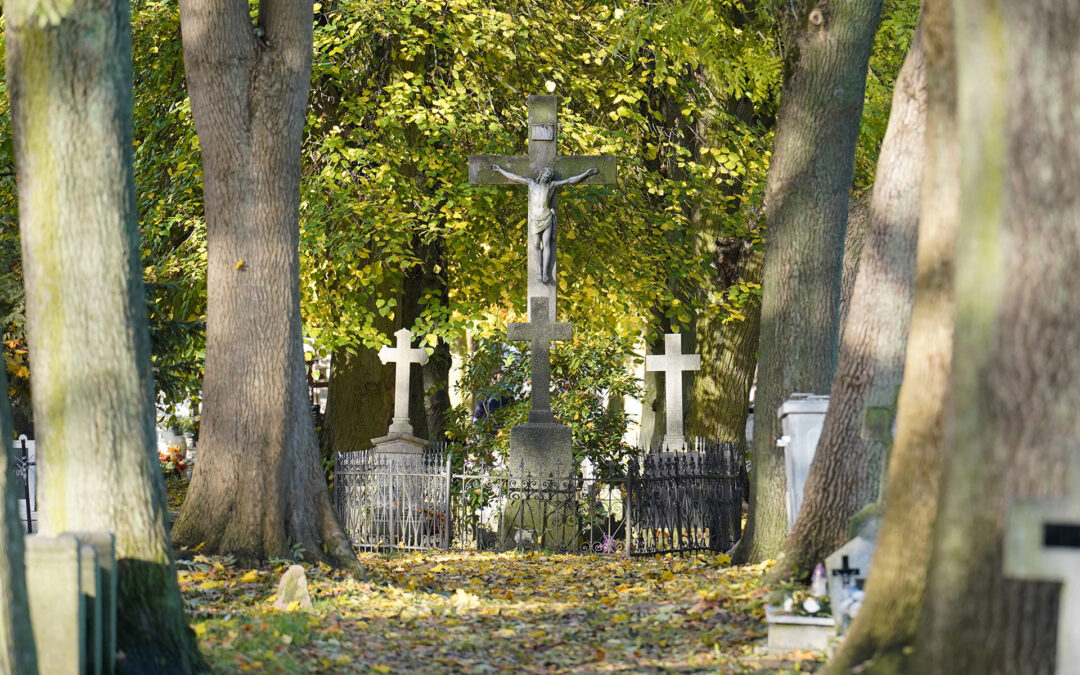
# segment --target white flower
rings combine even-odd
[[[815,598],[811,597],[804,601],[802,606],[804,610],[811,614],[815,614],[821,609],[821,605]]]

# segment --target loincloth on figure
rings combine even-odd
[[[545,209],[545,210],[536,220],[536,233],[535,231],[536,247],[543,250],[544,244],[542,235],[551,227],[554,221],[555,217],[554,209]]]

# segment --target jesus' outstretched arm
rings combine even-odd
[[[557,188],[567,185],[570,185],[578,183],[600,172],[597,168],[591,168],[581,174],[557,181],[553,182],[553,186]]]
[[[497,164],[492,164],[491,169],[503,175],[504,177],[513,182],[523,184],[528,184],[532,181],[529,179],[507,171]]]

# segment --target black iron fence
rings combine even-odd
[[[22,506],[24,510],[23,516],[25,517],[27,531],[28,535],[33,533],[34,515],[36,511],[36,475],[36,462],[30,457],[28,445],[28,441],[25,436],[21,436],[18,440],[14,442],[15,474],[21,485],[19,501],[23,502]]]
[[[680,451],[653,451],[627,461],[625,475],[593,478],[576,470],[571,475],[538,477],[489,467],[468,467],[454,472],[450,451],[438,447],[422,456],[379,455],[372,450],[337,454],[335,466],[335,509],[354,546],[360,549],[536,550],[634,555],[730,549],[741,537],[741,522],[743,449],[737,444],[699,441]]]

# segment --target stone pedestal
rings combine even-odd
[[[35,536],[27,536],[25,552],[26,580],[32,627],[38,647],[38,664],[40,672],[55,675],[79,675],[89,671],[91,656],[87,649],[88,632],[86,623],[87,601],[81,568],[83,560],[82,546],[74,536],[65,534],[55,538]],[[92,555],[94,549],[87,547]]]
[[[372,439],[375,453],[376,469],[374,499],[374,534],[382,538],[391,546],[396,546],[411,532],[415,530],[423,519],[424,497],[424,449],[429,442],[411,435],[411,427],[404,433],[395,431],[392,426],[389,435]]]
[[[784,653],[800,650],[808,650],[822,652],[827,650],[836,632],[836,625],[834,619],[829,617],[814,617],[783,614],[773,607],[766,607],[766,617],[768,628],[768,637],[767,648],[770,653]]]
[[[578,532],[574,483],[568,479],[573,469],[572,435],[569,426],[548,422],[530,422],[511,428],[510,457],[510,473],[515,477],[510,486],[511,495],[504,513],[501,537],[504,546],[558,550],[572,550],[576,548]]]

